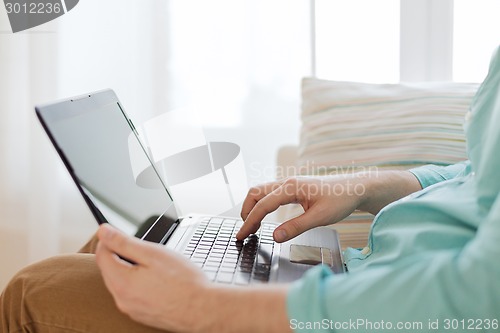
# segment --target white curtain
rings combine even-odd
[[[56,20],[24,33],[11,34],[6,13],[0,12],[0,288],[17,269],[26,264],[61,252],[74,251],[96,230],[96,225],[35,116],[34,105],[105,88],[114,88],[130,116],[138,123],[176,107],[197,106],[204,120],[207,140],[235,142],[241,146],[251,183],[272,178],[275,152],[279,145],[298,141],[300,78],[310,73],[309,1],[220,0],[211,1],[191,0],[106,0],[86,0],[80,2],[73,10]]]
[[[153,111],[165,105],[167,72],[165,63],[168,40],[168,31],[165,19],[168,15],[167,2],[157,1],[138,2],[114,0],[110,1],[87,0],[81,2],[74,10],[57,20],[23,33],[12,34],[6,14],[0,12],[0,244],[0,289],[15,271],[27,264],[59,253],[77,250],[96,229],[96,224],[36,118],[34,105],[109,87],[115,89],[125,104],[131,106],[140,121],[151,117]]]
[[[1,217],[0,222],[2,242],[2,256],[15,262],[39,258],[45,253],[55,253],[58,249],[57,237],[59,232],[58,224],[59,208],[59,179],[57,170],[58,166],[48,142],[43,136],[35,118],[33,104],[55,98],[57,86],[54,74],[57,67],[57,52],[56,54],[57,35],[53,33],[27,34],[13,35],[7,32],[9,28],[6,16],[1,15],[0,56],[0,143],[0,154],[1,158],[0,169],[0,197]],[[15,245],[17,248],[8,248]]]

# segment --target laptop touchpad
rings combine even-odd
[[[321,247],[306,246],[293,244],[290,247],[290,260],[292,263],[296,263],[312,265],[316,265],[321,263]]]

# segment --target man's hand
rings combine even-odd
[[[99,228],[98,235],[100,241],[96,253],[96,259],[106,285],[113,296],[117,307],[123,312],[127,314],[134,320],[153,327],[179,332],[196,330],[196,325],[200,323],[193,319],[204,311],[201,302],[206,295],[209,284],[202,272],[182,257],[172,252],[167,251],[164,247],[126,236],[105,223]],[[133,265],[118,257],[117,253],[121,256],[137,263]]]
[[[105,284],[112,295],[118,308],[136,321],[148,326],[170,331],[183,332],[226,333],[224,332],[255,333],[291,332],[286,309],[287,286],[251,286],[239,288],[210,284],[201,271],[184,258],[158,245],[124,235],[107,224],[102,224],[98,232],[99,242],[96,254],[97,263],[101,271]],[[118,255],[135,263],[134,265],[122,260]]]
[[[407,171],[382,171],[384,172],[362,173],[347,175],[316,177],[293,177],[282,181],[274,182],[251,188],[248,193],[242,207],[241,216],[245,222],[236,236],[240,241],[259,229],[261,222],[266,215],[276,210],[279,206],[294,203],[300,204],[305,212],[301,215],[285,222],[274,231],[274,241],[279,242],[284,242],[312,228],[338,222],[351,214],[354,210],[359,209],[375,214],[386,205],[411,193],[421,190],[420,184],[414,175]]]
[[[334,223],[341,220],[349,215],[360,205],[366,191],[362,182],[355,177],[297,177],[289,178],[283,181],[265,184],[250,189],[242,205],[241,217],[245,222],[236,237],[240,240],[257,231],[263,218],[268,214],[276,210],[281,205],[296,203],[300,204],[304,210],[304,214],[285,222],[274,231],[274,239],[278,242],[284,242],[312,228]]]

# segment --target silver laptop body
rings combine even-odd
[[[181,253],[203,269],[209,279],[221,283],[246,285],[253,283],[290,282],[299,278],[312,266],[321,263],[327,265],[336,273],[344,272],[338,236],[334,230],[326,227],[315,228],[283,244],[275,243],[272,238],[273,230],[280,224],[264,221],[259,231],[242,242],[237,242],[234,236],[243,222],[238,218],[194,214],[178,217],[172,198],[163,179],[159,175],[131,120],[126,114],[115,93],[111,90],[105,90],[35,107],[36,113],[41,123],[98,223],[109,223],[124,232],[145,240],[163,244],[167,247]],[[148,176],[148,186],[138,185],[138,177]],[[133,165],[142,165],[145,171],[138,174]]]

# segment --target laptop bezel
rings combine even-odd
[[[160,176],[143,143],[140,139],[133,123],[126,113],[115,92],[111,88],[90,93],[41,105],[35,106],[36,114],[41,124],[79,191],[94,217],[99,225],[108,222],[104,216],[86,193],[68,159],[53,134],[48,123],[54,121],[75,117],[84,114],[90,110],[94,110],[109,104],[117,104],[121,112],[131,131],[135,136],[145,155],[171,201],[171,204],[165,209],[165,213],[157,219],[153,225],[141,239],[158,243],[165,244],[181,220],[178,215],[176,210],[174,201],[166,185]],[[172,224],[168,224],[161,218],[167,215]]]

